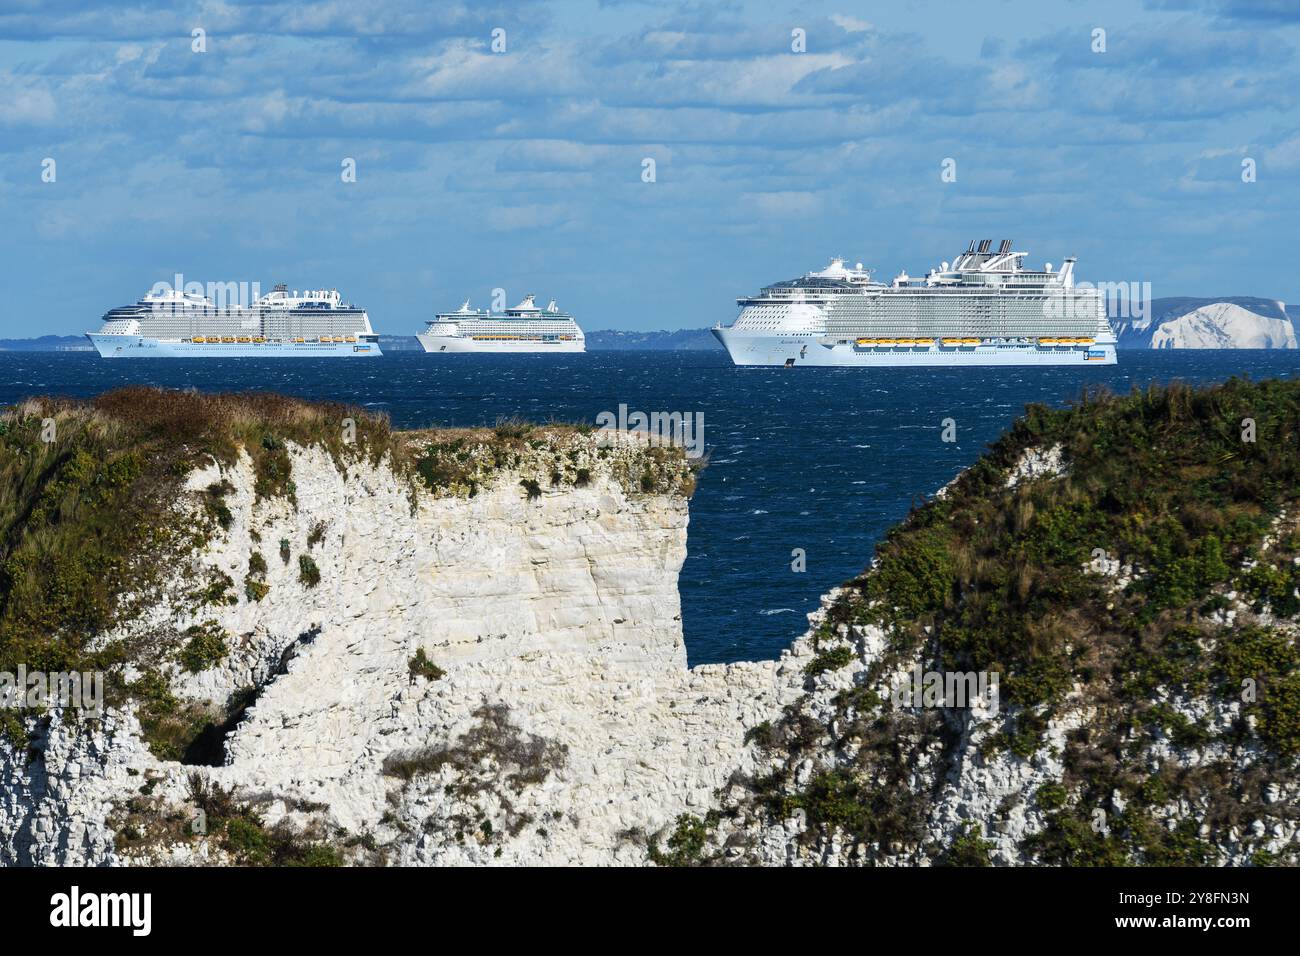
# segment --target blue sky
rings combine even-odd
[[[103,312],[182,272],[188,280],[334,287],[368,309],[380,332],[413,333],[434,310],[487,301],[492,288],[556,298],[589,329],[699,327],[734,318],[734,297],[846,256],[888,276],[935,266],[975,238],[1013,238],[1034,264],[1076,254],[1081,279],[1152,283],[1153,295],[1257,295],[1299,301],[1300,0],[1001,0],[887,3],[384,2],[97,2],[6,0],[0,8],[0,252],[5,287],[0,336],[79,332],[96,327]],[[357,182],[342,182],[341,162],[356,159]],[[806,31],[806,53],[791,52],[793,29]],[[206,30],[206,53],[192,51],[192,29]],[[491,52],[492,30],[505,30],[506,52]],[[1242,183],[1242,159],[1255,161],[1257,181]],[[956,160],[956,182],[941,181],[944,159]],[[1092,52],[1094,28],[1105,29],[1105,53]],[[656,182],[642,182],[644,159],[655,159]],[[55,159],[55,182],[42,182],[44,159]]]

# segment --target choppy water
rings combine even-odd
[[[1117,391],[1178,378],[1193,382],[1219,381],[1238,373],[1258,378],[1291,376],[1300,372],[1300,352],[1206,351],[1202,352],[1121,352],[1117,367],[894,370],[735,368],[722,352],[599,352],[573,356],[427,356],[422,353],[394,353],[377,360],[103,360],[85,353],[0,353],[0,403],[46,392],[80,396],[131,383],[210,390],[272,390],[308,398],[344,401],[387,412],[398,427],[490,425],[503,416],[594,422],[596,415],[625,403],[634,411],[704,412],[704,436],[711,458],[692,503],[687,558],[681,578],[684,630],[692,664],[774,656],[801,631],[820,594],[863,568],[883,530],[906,514],[914,495],[930,494],[970,463],[1031,402],[1064,403],[1088,384],[1105,383]],[[957,424],[957,442],[941,442],[941,421],[951,416]],[[806,572],[792,571],[793,549],[806,552]]]

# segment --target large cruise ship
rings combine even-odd
[[[1102,291],[1074,284],[1074,258],[1067,258],[1056,271],[1049,262],[1041,271],[1023,268],[1024,252],[1012,251],[1011,240],[1003,240],[995,252],[987,238],[919,279],[902,273],[889,284],[873,280],[870,271],[835,258],[826,269],[765,287],[756,295],[737,299],[741,311],[732,326],[712,329],[737,365],[893,366],[1115,364],[1115,338],[1107,320]]]
[[[558,309],[553,299],[544,311],[535,305],[535,296],[530,294],[519,305],[502,313],[471,309],[468,300],[455,312],[437,314],[417,338],[426,352],[518,352],[565,353],[585,351],[585,336],[571,315]]]
[[[102,357],[368,357],[382,354],[366,311],[341,301],[337,290],[289,291],[283,283],[247,306],[218,307],[212,298],[192,292],[169,290],[148,293],[135,304],[108,311],[100,331],[86,334]]]

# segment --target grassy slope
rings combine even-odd
[[[820,636],[827,656],[837,653],[836,624],[872,622],[886,627],[892,648],[861,688],[840,695],[837,723],[821,723],[796,706],[779,725],[754,731],[774,755],[774,772],[751,783],[759,806],[777,817],[803,807],[815,832],[835,824],[874,859],[890,842],[916,847],[930,796],[907,786],[921,749],[939,739],[951,754],[957,732],[934,712],[896,712],[871,685],[917,654],[929,669],[1000,672],[1005,726],[986,747],[1031,757],[1051,716],[1060,713],[1076,683],[1095,716],[1068,743],[1062,787],[1028,797],[1050,813],[1048,829],[1021,847],[1027,858],[1046,863],[1200,863],[1212,858],[1209,846],[1233,829],[1299,812],[1266,799],[1269,784],[1295,781],[1300,747],[1300,659],[1296,639],[1300,498],[1300,382],[1232,382],[1199,392],[1178,384],[1122,398],[1096,394],[1063,411],[1034,405],[946,495],[911,513],[878,547],[878,569],[850,583]],[[1005,487],[1007,472],[1026,448],[1063,447],[1069,475]],[[1168,703],[1176,698],[1220,707],[1239,702],[1242,714],[1226,732],[1180,715]],[[1145,753],[1159,739],[1185,751],[1221,744],[1230,756],[1199,766],[1171,759],[1152,769]],[[1098,549],[1137,571],[1133,585],[1117,591],[1114,580],[1087,569]],[[793,770],[806,755],[828,750],[841,759],[803,787],[793,784]],[[1172,831],[1156,818],[1183,799],[1195,810]],[[1227,625],[1222,613],[1233,591],[1252,608]],[[978,840],[929,851],[930,855],[964,860]],[[1098,807],[1110,823],[1104,835],[1091,826]],[[1254,443],[1241,438],[1246,417],[1257,423]],[[1243,681],[1254,681],[1255,700],[1242,703]],[[1263,547],[1276,521],[1275,541]]]

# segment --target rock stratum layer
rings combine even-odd
[[[4,501],[3,666],[96,667],[109,673],[107,704],[98,717],[56,706],[7,712],[0,752],[0,861],[9,864],[865,864],[1296,863],[1300,668],[1294,619],[1300,611],[1300,475],[1288,445],[1300,437],[1300,387],[1233,383],[1205,393],[1175,388],[1052,411],[1035,406],[987,455],[888,535],[868,572],[825,596],[806,633],[775,661],[686,667],[676,582],[686,551],[687,499],[695,478],[678,451],[571,430],[506,424],[491,432],[396,433],[353,410],[265,399],[118,392],[90,404],[30,402],[3,417],[4,467],[16,490]],[[899,697],[916,674],[996,674],[996,698]]]

